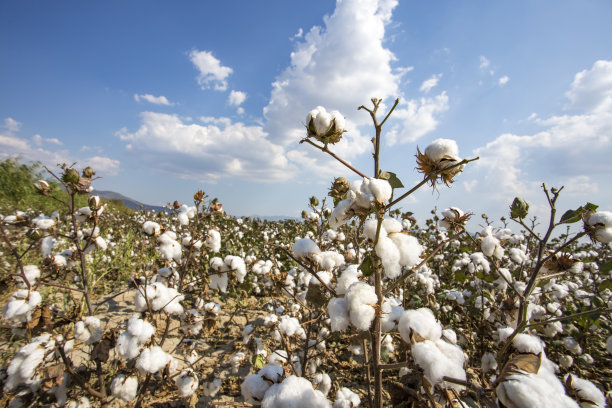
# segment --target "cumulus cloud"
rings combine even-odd
[[[571,183],[576,185],[567,190],[574,195],[583,188],[584,194],[597,192],[597,178],[609,178],[612,173],[612,142],[612,105],[608,106],[605,89],[592,86],[593,82],[605,84],[604,71],[610,62],[598,61],[591,70],[583,71],[577,74],[570,91],[566,94],[572,103],[580,104],[587,111],[580,114],[570,115],[557,115],[544,119],[532,118],[544,129],[531,135],[502,134],[494,140],[475,150],[474,154],[481,157],[472,167],[478,172],[485,175],[480,188],[499,197],[506,197],[510,194],[523,194],[542,181],[557,183]]]
[[[213,88],[213,89],[223,91],[227,89],[227,77],[233,72],[232,68],[221,65],[221,61],[214,57],[210,51],[204,51],[192,50],[189,55],[191,61],[195,66],[199,72],[197,80],[202,89],[206,89]]]
[[[594,63],[593,67],[589,70],[586,69],[576,74],[570,90],[565,94],[569,100],[568,108],[578,109],[591,112],[593,111],[600,112],[610,111],[612,108],[612,61],[599,60]]]
[[[232,90],[229,95],[228,100],[229,105],[232,106],[239,106],[246,100],[247,94],[244,92]]]
[[[438,84],[439,80],[442,76],[442,74],[434,74],[433,76],[423,82],[419,89],[422,93],[427,93]]]
[[[84,167],[89,164],[100,175],[106,175],[110,176],[119,174],[120,161],[101,156],[96,156],[88,158],[78,157],[73,156],[68,150],[64,149],[55,150],[42,148],[42,144],[62,145],[61,141],[55,138],[44,138],[37,134],[30,138],[24,138],[17,134],[21,127],[20,123],[10,118],[5,118],[5,130],[0,131],[0,158],[2,160],[13,157],[18,157],[24,161],[38,161],[52,168],[58,163],[75,163]]]
[[[479,59],[480,62],[479,67],[481,69],[487,69],[490,65],[490,60],[484,56],[480,56]]]
[[[269,142],[266,134],[260,126],[248,126],[242,123],[232,123],[228,118],[203,118],[203,124],[185,123],[178,115],[150,112],[142,112],[141,116],[142,122],[140,128],[133,133],[124,128],[118,132],[118,136],[124,141],[128,143],[127,148],[133,152],[150,167],[185,178],[201,180],[213,180],[222,177],[238,177],[258,181],[278,181],[287,179],[293,174],[294,168],[285,157],[283,148]]]
[[[394,112],[393,116],[402,122],[400,126],[394,126],[387,138],[389,146],[398,143],[402,143],[413,142],[435,129],[438,124],[438,115],[448,109],[449,105],[449,99],[445,91],[435,97],[421,98],[418,100],[410,100],[403,104]]]
[[[501,87],[502,86],[509,82],[510,79],[506,74],[498,79],[498,83]]]
[[[162,95],[160,96],[156,96],[149,94],[134,94],[134,100],[137,102],[147,102],[152,104],[168,106],[172,106],[173,104],[166,97]]]

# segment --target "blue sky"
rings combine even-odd
[[[462,157],[482,157],[458,176],[452,189],[423,190],[401,204],[423,218],[432,207],[456,206],[477,214],[504,215],[515,194],[527,198],[536,214],[545,215],[545,202],[538,185],[567,186],[560,203],[563,209],[592,201],[610,210],[612,163],[612,50],[610,46],[612,5],[609,1],[430,2],[378,0],[307,1],[227,1],[213,2],[112,1],[86,2],[0,1],[0,158],[16,155],[52,165],[64,161],[93,166],[102,178],[94,183],[97,189],[111,189],[152,205],[177,200],[188,203],[197,188],[219,198],[228,213],[235,215],[299,215],[310,195],[324,196],[334,176],[355,177],[328,157],[300,142],[306,114],[317,105],[340,111],[347,119],[349,133],[332,149],[368,174],[372,173],[370,116],[356,108],[375,96],[383,98],[388,107],[397,96],[402,101],[383,133],[382,168],[397,173],[407,187],[419,181],[413,154],[436,138],[456,139]]]

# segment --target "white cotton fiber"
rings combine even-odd
[[[368,181],[368,186],[369,190],[375,198],[377,202],[382,204],[387,202],[391,198],[392,194],[392,188],[387,180],[371,178],[369,179],[363,179]]]
[[[39,364],[40,364],[45,356],[45,343],[50,337],[49,335],[45,337],[41,336],[36,338],[30,343],[20,348],[11,361],[6,370],[7,377],[4,386],[4,391],[9,392],[15,389],[18,385],[22,384],[29,385],[33,383],[32,377],[33,377]]]
[[[421,258],[420,257],[423,251],[423,248],[418,241],[416,237],[401,233],[394,233],[389,235],[389,237],[397,247],[399,250],[400,256],[399,263],[403,266],[410,268],[421,262]]]
[[[31,320],[31,313],[42,300],[40,293],[36,291],[29,291],[26,289],[22,289],[13,293],[9,299],[2,312],[5,319],[11,322],[17,322],[24,323]]]
[[[350,320],[348,310],[348,306],[346,298],[332,298],[329,302],[327,308],[330,319],[331,328],[332,332],[341,331],[347,330],[350,323]]]
[[[413,332],[426,339],[433,340],[437,340],[441,338],[442,328],[439,322],[435,318],[432,311],[426,307],[414,310],[406,310],[401,317],[398,324],[398,328],[401,336],[404,341],[410,344],[410,334]]]
[[[39,268],[35,265],[26,265],[23,267],[26,278],[30,285],[35,284],[37,279],[39,279],[41,273]],[[22,289],[26,289],[27,285],[21,276],[17,276],[15,280],[16,286]]]
[[[213,252],[219,252],[219,251],[221,247],[221,240],[220,233],[216,230],[212,229],[208,231],[207,236],[205,242],[206,247]]]
[[[383,268],[384,274],[388,279],[393,279],[401,275],[400,252],[398,248],[391,239],[386,236],[381,234],[375,249],[377,255],[381,260]]]
[[[119,398],[127,402],[132,401],[136,396],[138,388],[138,379],[134,376],[127,377],[123,374],[119,374],[112,380],[111,385],[111,392],[114,397]]]
[[[84,320],[77,322],[74,327],[74,335],[75,339],[79,340],[87,344],[92,344],[99,341],[102,337],[103,331],[101,327],[101,323],[99,319],[93,316],[87,316]]]
[[[169,363],[174,359],[169,354],[165,353],[161,347],[157,346],[152,346],[154,347],[144,349],[141,353],[137,361],[135,366],[142,374],[147,373],[153,374],[156,373],[162,369]]]
[[[454,140],[441,138],[435,140],[425,149],[424,154],[428,156],[433,162],[438,162],[446,156],[458,156],[458,148],[457,144]]]
[[[281,408],[285,407],[300,408],[324,408],[331,407],[330,403],[320,391],[314,390],[311,383],[306,378],[295,376],[289,376],[282,383],[272,385],[266,392],[263,400],[261,404],[262,408]]]
[[[198,389],[199,383],[197,376],[192,369],[188,369],[181,372],[176,378],[175,383],[177,387],[180,397],[189,397]]]
[[[235,271],[237,281],[242,284],[247,273],[246,267],[244,259],[238,256],[229,255],[225,257],[224,261],[230,270]]]
[[[356,408],[360,406],[361,401],[358,395],[349,389],[344,387],[337,391],[336,395],[336,399],[333,404],[333,408]]]
[[[292,248],[292,251],[294,256],[299,259],[310,258],[315,254],[317,254],[321,252],[319,248],[315,242],[308,238],[297,239]]]
[[[345,296],[347,302],[350,321],[357,329],[363,331],[368,330],[375,316],[375,311],[374,306],[377,302],[377,298],[374,287],[364,282],[356,282],[350,286]]]
[[[184,310],[182,306],[179,302],[184,299],[184,295],[180,294],[176,289],[167,287],[161,282],[156,282],[139,289],[136,293],[134,303],[137,311],[148,311],[146,299],[148,300],[152,310],[155,311],[163,310],[170,314],[182,314]]]
[[[580,378],[572,374],[568,374],[565,378],[565,384],[571,384],[570,388],[577,394],[581,408],[606,408],[606,399],[601,390],[590,381],[585,379]]]
[[[321,269],[325,270],[330,271],[334,268],[344,265],[345,261],[344,256],[339,253],[335,251],[327,251],[323,252],[317,253],[312,256],[314,261],[318,264]]]
[[[425,377],[434,385],[440,385],[444,387],[453,388],[460,390],[464,387],[453,383],[445,383],[442,378],[446,376],[462,380],[466,380],[466,374],[463,368],[464,360],[464,354],[460,347],[455,345],[449,344],[442,340],[430,341],[432,340],[426,340],[412,345],[411,352],[414,360],[424,371]]]
[[[345,268],[337,282],[335,291],[338,295],[345,294],[348,288],[352,284],[358,281],[358,277],[362,274],[361,273],[358,268],[359,266],[355,264],[352,264]]]

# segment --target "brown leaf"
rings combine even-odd
[[[510,358],[505,365],[495,383],[496,385],[506,380],[510,376],[517,374],[537,374],[541,365],[542,359],[541,353],[537,354],[529,353],[520,353],[510,357]]]

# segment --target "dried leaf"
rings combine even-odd
[[[529,353],[520,353],[511,357],[505,365],[496,381],[496,385],[504,381],[509,377],[516,374],[537,374],[541,365],[542,359],[541,353],[537,354]]]

